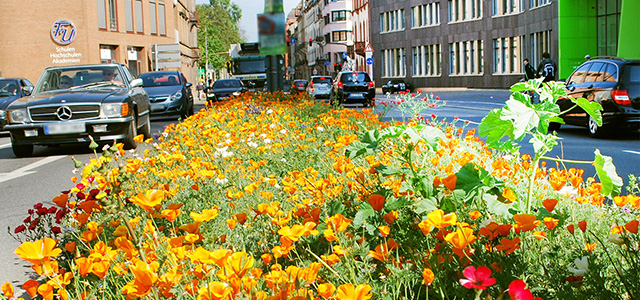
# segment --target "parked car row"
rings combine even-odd
[[[185,118],[194,113],[194,104],[191,89],[192,85],[180,71],[148,72],[135,79],[126,66],[118,63],[86,65],[49,67],[44,70],[35,86],[23,78],[0,78],[0,130],[9,131],[13,151],[16,156],[21,157],[31,156],[36,145],[51,146],[95,142],[104,144],[116,141],[122,142],[127,150],[137,147],[134,137],[141,133],[146,139],[150,137],[150,116],[179,116]]]

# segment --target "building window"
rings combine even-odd
[[[404,22],[405,24],[404,9],[386,12],[380,14],[380,33],[386,32],[405,30]]]
[[[534,33],[530,35],[530,62],[535,66],[537,62],[541,61],[542,57],[542,53],[546,52],[551,53],[550,48],[550,41],[551,31],[544,31],[540,32]]]
[[[405,63],[406,59],[405,49],[401,48],[395,49],[387,49],[382,51],[382,77],[406,77],[406,67]]]
[[[150,24],[150,33],[153,34],[157,34],[157,11],[156,7],[157,5],[155,0],[150,0],[149,3],[149,8],[150,16],[149,20]]]
[[[158,11],[158,15],[159,27],[160,35],[166,35],[165,16],[165,4],[163,1],[159,1]]]
[[[117,46],[113,45],[100,45],[100,53],[101,63],[109,63],[117,61],[116,52],[117,54]]]
[[[414,47],[412,48],[413,60],[413,69],[412,71],[414,76],[437,76],[441,75],[441,45],[437,44],[432,45],[426,45]]]
[[[142,0],[136,0],[135,4],[136,20],[136,32],[141,33],[145,32],[144,31],[143,20],[143,13],[142,9],[143,7]]]
[[[519,13],[523,11],[524,7],[525,0],[492,0],[492,15],[497,16],[506,15]]]
[[[621,3],[617,0],[599,0],[597,8],[597,39],[598,55],[602,55],[613,56],[617,55],[617,50],[619,30],[619,23],[621,8]]]
[[[109,10],[109,29],[112,30],[117,30],[117,17],[116,0],[108,0]]]
[[[551,0],[530,0],[530,8],[535,8],[541,6],[546,5],[551,3]]]
[[[105,1],[103,0],[97,0],[97,9],[98,21],[98,25],[99,29],[105,29],[105,31],[107,27],[106,22],[106,8]]]
[[[347,19],[347,11],[333,11],[331,12],[332,16],[332,21],[335,22],[342,21],[346,21]]]
[[[133,26],[133,6],[132,0],[125,0],[125,11],[126,27],[126,31],[128,32],[132,32],[134,31]]]
[[[448,0],[448,8],[449,22],[456,22],[468,20],[472,20],[481,19],[483,14],[482,3],[484,2],[481,0]]]
[[[332,41],[335,42],[340,42],[347,41],[348,37],[348,31],[333,31],[332,34]]]
[[[411,20],[412,24],[412,28],[416,28],[429,26],[440,25],[440,2],[434,2],[428,4],[416,6],[412,8]]]
[[[522,65],[521,61],[522,49],[522,43],[523,37],[519,36],[507,37],[493,39],[493,74],[517,74],[522,73]]]
[[[463,41],[449,44],[449,71],[450,75],[479,75],[483,73],[483,40],[473,40],[471,41]]]

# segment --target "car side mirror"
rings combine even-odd
[[[141,87],[143,86],[143,80],[139,78],[135,79],[133,79],[130,83],[130,84],[132,88]]]
[[[188,82],[184,85],[188,88],[190,88],[192,85],[193,84]]]
[[[30,96],[31,95],[33,91],[33,87],[31,86],[25,86],[24,88],[23,86],[23,91],[26,96]]]

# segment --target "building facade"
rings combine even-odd
[[[197,28],[198,24],[195,0],[64,0],[50,1],[28,0],[9,0],[3,2],[0,11],[0,23],[4,24],[0,35],[0,77],[24,77],[35,83],[45,67],[56,66],[117,62],[128,66],[134,76],[157,68],[182,71],[190,82],[197,82],[198,72],[199,51],[197,45]],[[160,49],[160,55],[156,56],[154,52],[156,48]]]
[[[565,78],[584,61],[585,55],[617,55],[619,49],[635,49],[628,44],[640,45],[637,27],[635,31],[627,30],[634,26],[640,2],[631,0],[420,0],[406,1],[371,1],[369,5],[371,30],[371,44],[375,50],[373,57],[375,64],[374,78],[379,83],[394,78],[403,78],[414,86],[429,87],[507,88],[523,78],[523,59],[528,58],[535,67],[541,59],[542,53],[547,52],[558,62],[558,79]],[[618,35],[620,31],[631,32],[629,36]],[[636,58],[637,53],[625,57]]]
[[[366,60],[367,56],[367,45],[370,45],[370,36],[369,13],[369,0],[353,0],[353,11],[351,17],[353,25],[354,55],[356,66],[356,70],[367,72],[371,75],[373,71],[372,68],[372,64],[367,64]]]

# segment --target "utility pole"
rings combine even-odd
[[[258,16],[258,27],[260,47],[260,51],[261,55],[266,55],[267,81],[269,91],[283,90],[284,80],[283,76],[284,64],[283,54],[286,54],[285,25],[283,5],[283,0],[265,0],[264,13]]]

